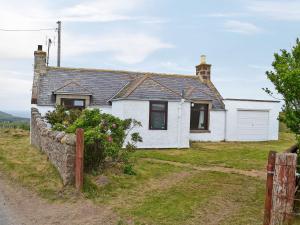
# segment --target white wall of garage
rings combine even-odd
[[[280,110],[280,105],[278,101],[256,100],[234,99],[226,99],[224,100],[226,112],[225,139],[227,141],[257,141],[274,140],[278,140],[278,136],[279,124],[278,118]]]

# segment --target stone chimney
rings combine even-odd
[[[204,55],[201,56],[200,64],[196,66],[196,75],[199,76],[200,80],[204,82],[206,82],[210,81],[211,73],[211,65],[206,63],[206,56]]]
[[[32,94],[31,103],[33,104],[37,104],[38,88],[38,81],[39,77],[46,73],[46,51],[45,53],[42,49],[42,45],[38,45],[38,49],[35,51],[34,52],[34,73],[32,89]]]
[[[45,73],[46,71],[46,51],[45,53],[42,49],[42,45],[38,45],[38,47],[37,51],[34,52],[34,71],[37,71],[39,73]]]

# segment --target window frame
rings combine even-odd
[[[149,130],[167,130],[168,128],[168,102],[166,101],[149,101]],[[153,118],[152,116],[152,112],[163,112],[164,114],[165,123],[165,127],[163,128],[153,128],[151,127],[152,123],[151,123]],[[153,110],[152,108],[152,104],[164,104],[165,108],[165,110]]]
[[[61,98],[60,101],[62,102],[60,102],[62,106],[63,106],[67,109],[69,110],[70,109],[79,109],[81,110],[86,108],[86,99],[72,98]],[[66,106],[62,103],[66,100],[68,101],[72,101],[73,102],[73,106],[72,107]],[[83,106],[75,106],[74,103],[76,101],[83,101]]]
[[[190,131],[193,132],[204,132],[209,131],[209,123],[210,113],[211,105],[210,103],[200,102],[192,102],[191,104],[190,121]],[[205,105],[206,109],[207,110],[200,110],[199,108],[198,112],[200,113],[200,111],[204,111],[204,128],[193,128],[191,127],[192,121],[192,104],[203,105]]]

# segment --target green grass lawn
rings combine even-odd
[[[93,200],[95,204],[104,203],[113,209],[121,218],[116,224],[170,224],[174,225],[185,224],[208,225],[212,224],[229,225],[256,225],[262,223],[265,189],[265,181],[261,179],[235,174],[219,172],[201,171],[179,166],[144,160],[140,158],[158,159],[204,166],[211,166],[216,165],[245,170],[254,169],[264,171],[269,150],[282,151],[294,143],[294,135],[287,133],[282,133],[279,141],[252,143],[214,143],[210,142],[202,143],[193,143],[192,148],[188,150],[138,150],[131,159],[135,161],[134,167],[136,174],[132,176],[123,174],[114,169],[107,170],[102,174],[94,174],[86,175],[83,194],[87,198]],[[50,165],[45,155],[29,145],[28,131],[0,130],[0,172],[9,176],[13,180],[35,191],[45,198],[53,200],[68,199],[68,195],[63,195],[64,189],[58,174],[54,167]],[[104,176],[109,180],[108,184],[102,185],[97,181]]]
[[[46,155],[43,154],[38,150],[30,146],[29,141],[29,131],[10,129],[0,129],[0,172],[8,177],[13,181],[18,183],[33,190],[41,196],[49,200],[54,200],[63,199],[65,194],[69,191],[68,189],[64,190],[60,177],[56,169],[48,162]]]
[[[281,152],[295,143],[294,135],[290,133],[280,133],[280,141],[254,142],[194,142],[190,149],[182,150],[171,149],[169,150],[148,150],[138,151],[134,154],[136,158],[151,158],[192,164],[196,165],[207,166],[207,165],[212,166],[216,165],[219,166],[229,167],[246,170],[261,170],[265,169],[267,157],[270,150]]]

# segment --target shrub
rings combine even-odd
[[[66,129],[68,127],[75,122],[75,121],[81,114],[81,110],[77,109],[73,109],[67,110],[64,106],[58,105],[56,105],[54,111],[48,111],[45,116],[45,117],[50,124],[51,124],[53,129],[55,130],[62,131]]]
[[[119,118],[109,114],[101,113],[99,109],[87,109],[81,112],[75,121],[75,117],[71,117],[71,113],[67,113],[61,106],[57,106],[54,112],[47,113],[46,117],[49,123],[52,124],[52,128],[56,130],[65,131],[68,133],[75,133],[77,128],[83,128],[84,130],[85,147],[84,156],[84,167],[86,171],[96,170],[101,166],[103,166],[105,160],[109,160],[113,162],[121,162],[129,166],[129,154],[135,150],[137,142],[142,142],[142,139],[139,133],[130,133],[134,128],[141,126],[141,123],[133,119],[122,120]],[[122,148],[125,142],[127,140],[126,146],[123,150]]]

